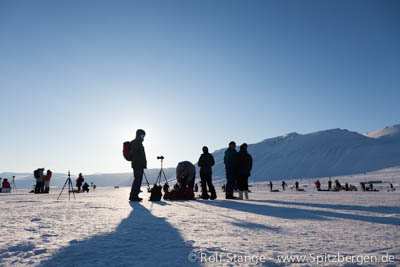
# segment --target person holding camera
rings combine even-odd
[[[199,168],[200,166],[200,171],[201,183],[202,193],[201,198],[204,199],[209,199],[213,200],[217,198],[216,192],[214,187],[212,183],[212,166],[214,166],[215,162],[213,155],[209,153],[208,149],[205,145],[202,149],[203,153],[200,157],[198,163]],[[207,184],[209,189],[210,190],[211,196],[208,195],[207,188]]]
[[[131,189],[129,201],[142,201],[142,198],[139,197],[140,189],[142,182],[144,171],[147,167],[147,162],[144,148],[143,143],[145,135],[145,131],[139,128],[136,132],[136,137],[131,143],[131,151],[132,155],[131,166],[133,170],[134,178]]]

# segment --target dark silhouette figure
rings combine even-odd
[[[332,189],[332,182],[330,179],[328,182],[328,191],[331,191]]]
[[[79,175],[77,179],[76,180],[76,184],[78,193],[82,192],[81,191],[81,188],[84,181],[84,179],[81,172],[80,174],[79,172]]]
[[[299,183],[297,180],[295,183],[295,188],[297,192],[299,189]]]
[[[85,192],[89,193],[89,184],[87,184],[86,182],[83,184],[82,191]]]
[[[35,192],[36,194],[40,193],[44,193],[44,179],[45,177],[43,171],[44,173],[44,168],[40,168],[36,170],[37,174],[35,174],[36,181]]]
[[[248,147],[246,143],[245,143],[240,146],[240,150],[234,158],[233,160],[234,172],[234,176],[237,177],[239,193],[239,199],[243,199],[243,192],[246,200],[247,198],[248,200],[248,177],[251,176],[251,171],[253,162],[252,159],[251,155],[247,152],[247,147]]]
[[[201,198],[205,199],[209,199],[209,198],[213,200],[217,198],[216,192],[214,187],[212,183],[212,167],[215,163],[213,155],[209,153],[208,149],[205,145],[202,149],[203,153],[200,157],[198,163],[199,168],[200,166],[200,173],[201,181],[202,193]],[[207,184],[211,195],[211,196],[208,195],[207,190]]]
[[[318,179],[315,183],[315,184],[317,191],[320,191],[321,189],[321,184],[319,180]]]
[[[286,181],[282,181],[282,190],[285,191],[287,184],[284,182]]]
[[[227,183],[226,186],[226,199],[237,199],[233,195],[234,188],[235,184],[235,180],[234,171],[233,161],[237,153],[236,148],[236,143],[233,141],[231,141],[227,150],[225,151],[224,156],[224,162],[225,166]]]
[[[132,201],[140,201],[143,199],[139,197],[140,189],[142,182],[144,171],[147,167],[147,162],[144,148],[143,143],[145,135],[145,131],[139,128],[136,132],[136,137],[131,143],[131,151],[132,155],[131,166],[133,170],[134,179],[132,184],[131,189],[129,200]]]
[[[339,181],[336,179],[335,182],[335,189],[336,191],[340,191],[342,188],[342,187]]]
[[[180,190],[183,191],[188,188],[192,190],[193,193],[193,191],[196,172],[195,166],[190,162],[188,161],[184,161],[179,163],[176,169],[176,176],[179,187]]]
[[[195,185],[194,192],[198,192],[199,188],[198,189],[198,184],[196,183]]]
[[[270,189],[271,193],[273,189],[273,184],[271,180],[269,184]]]

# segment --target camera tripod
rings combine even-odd
[[[164,156],[159,156],[156,158],[161,160],[161,168],[158,175],[156,182],[157,185],[157,183],[160,184],[161,180],[161,176],[163,176],[166,182],[167,185],[168,183],[168,181],[167,181],[165,173],[163,169],[163,164]]]
[[[17,188],[16,186],[15,181],[15,176],[13,176],[12,179],[12,189],[15,193]]]
[[[72,191],[74,198],[75,199],[76,199],[75,194],[74,190],[73,192],[73,187],[72,182],[70,176],[70,171],[68,171],[68,178],[67,178],[65,183],[57,199],[58,201],[60,197],[67,183],[68,183],[68,187],[69,201],[70,199],[70,195]]]

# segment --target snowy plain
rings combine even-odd
[[[65,190],[58,201],[60,188],[52,188],[50,195],[36,195],[20,189],[10,194],[0,194],[0,203],[2,210],[0,217],[0,266],[204,266],[355,266],[363,262],[362,266],[400,266],[400,166],[371,173],[337,178],[342,182],[354,183],[359,189],[359,181],[382,180],[383,184],[376,187],[380,192],[317,192],[313,185],[314,179],[299,181],[305,192],[289,190],[282,193],[279,180],[273,183],[281,192],[269,192],[267,182],[252,183],[250,200],[224,200],[224,194],[218,186],[218,200],[173,201],[149,202],[145,186],[142,195],[144,199],[141,203],[128,203],[129,188],[97,188],[95,192],[76,194],[76,199],[68,200],[68,194]],[[394,192],[387,192],[388,182],[392,182],[398,189]],[[320,179],[324,189],[328,178]],[[294,181],[287,181],[290,187]]]

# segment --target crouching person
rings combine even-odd
[[[89,193],[89,184],[88,186],[87,182],[85,182],[82,187],[82,191],[85,192]]]
[[[196,172],[195,167],[191,162],[187,161],[185,161],[178,163],[176,170],[176,177],[181,191],[183,191],[187,189],[191,189],[193,191],[194,184],[195,178],[195,174]]]
[[[179,163],[176,169],[177,185],[173,190],[169,192],[165,192],[164,197],[165,200],[194,200],[194,194],[193,190],[196,170],[194,165],[188,161],[184,161]]]

